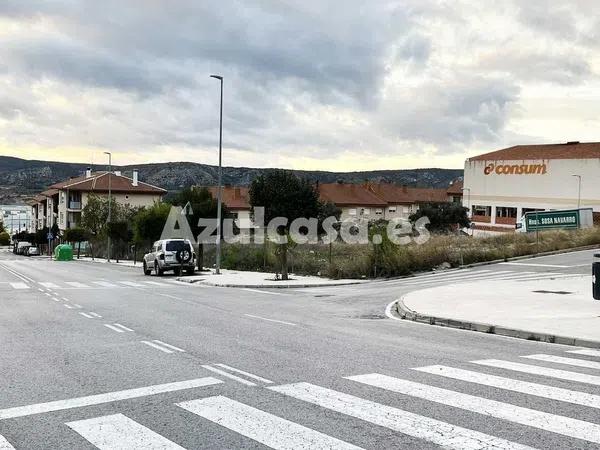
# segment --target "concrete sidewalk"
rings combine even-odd
[[[399,314],[404,318],[421,322],[543,341],[600,348],[600,302],[593,299],[591,289],[592,283],[591,276],[575,276],[551,280],[529,281],[492,280],[457,284],[424,289],[406,294],[397,304]]]
[[[220,275],[216,275],[213,271],[202,274],[177,278],[178,281],[208,285],[212,286],[229,287],[258,288],[298,288],[332,286],[365,283],[368,280],[357,280],[351,279],[335,280],[311,276],[289,275],[290,280],[284,281],[275,279],[275,274],[271,273],[228,270],[222,270]]]

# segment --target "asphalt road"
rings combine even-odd
[[[56,262],[45,259],[23,258],[1,251],[0,260],[0,449],[113,449],[352,448],[524,448],[600,448],[600,354],[573,354],[574,348],[387,319],[385,306],[405,292],[442,283],[487,279],[518,279],[559,277],[575,273],[590,273],[591,251],[428,275],[342,287],[280,290],[217,288],[179,283],[171,277],[145,277],[139,269],[85,262]],[[537,353],[565,358],[552,361],[524,358]]]

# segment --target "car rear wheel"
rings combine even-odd
[[[158,262],[155,261],[154,266],[155,275],[158,276],[162,276],[164,274],[164,270],[160,269]]]
[[[149,269],[148,268],[146,263],[144,260],[143,265],[143,269],[144,275],[148,276],[149,275],[151,274],[151,270]]]

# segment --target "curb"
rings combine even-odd
[[[440,317],[424,315],[409,309],[403,302],[403,296],[395,302],[395,308],[391,307],[391,311],[397,314],[400,319],[408,320],[421,323],[466,330],[499,335],[535,341],[565,345],[593,348],[600,348],[600,341],[594,341],[572,337],[561,336],[548,333],[544,333],[529,331],[483,323],[466,321]]]
[[[183,277],[175,279],[177,281],[191,284],[198,283],[209,286],[218,287],[241,288],[249,288],[272,289],[288,289],[301,288],[342,286],[364,284],[364,282],[332,283],[306,284],[284,285],[279,286],[254,284],[236,284],[232,283],[214,284],[202,279],[198,280],[192,280]]]

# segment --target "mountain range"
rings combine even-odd
[[[0,204],[20,204],[54,183],[83,174],[89,164],[31,160],[5,156],[0,156]],[[448,186],[451,181],[463,176],[463,169],[422,168],[417,169],[380,170],[353,172],[338,172],[293,170],[297,175],[305,177],[314,182],[329,183],[341,181],[349,183],[358,183],[366,181],[381,182],[389,182],[402,185],[443,188]],[[171,193],[192,185],[204,185],[208,186],[217,184],[218,166],[187,162],[167,162],[162,163],[114,166],[114,170],[119,170],[126,174],[138,168],[140,180],[166,189]],[[249,185],[253,179],[269,169],[241,167],[223,167],[223,183],[234,185]],[[93,170],[106,170],[106,165],[92,167]]]

